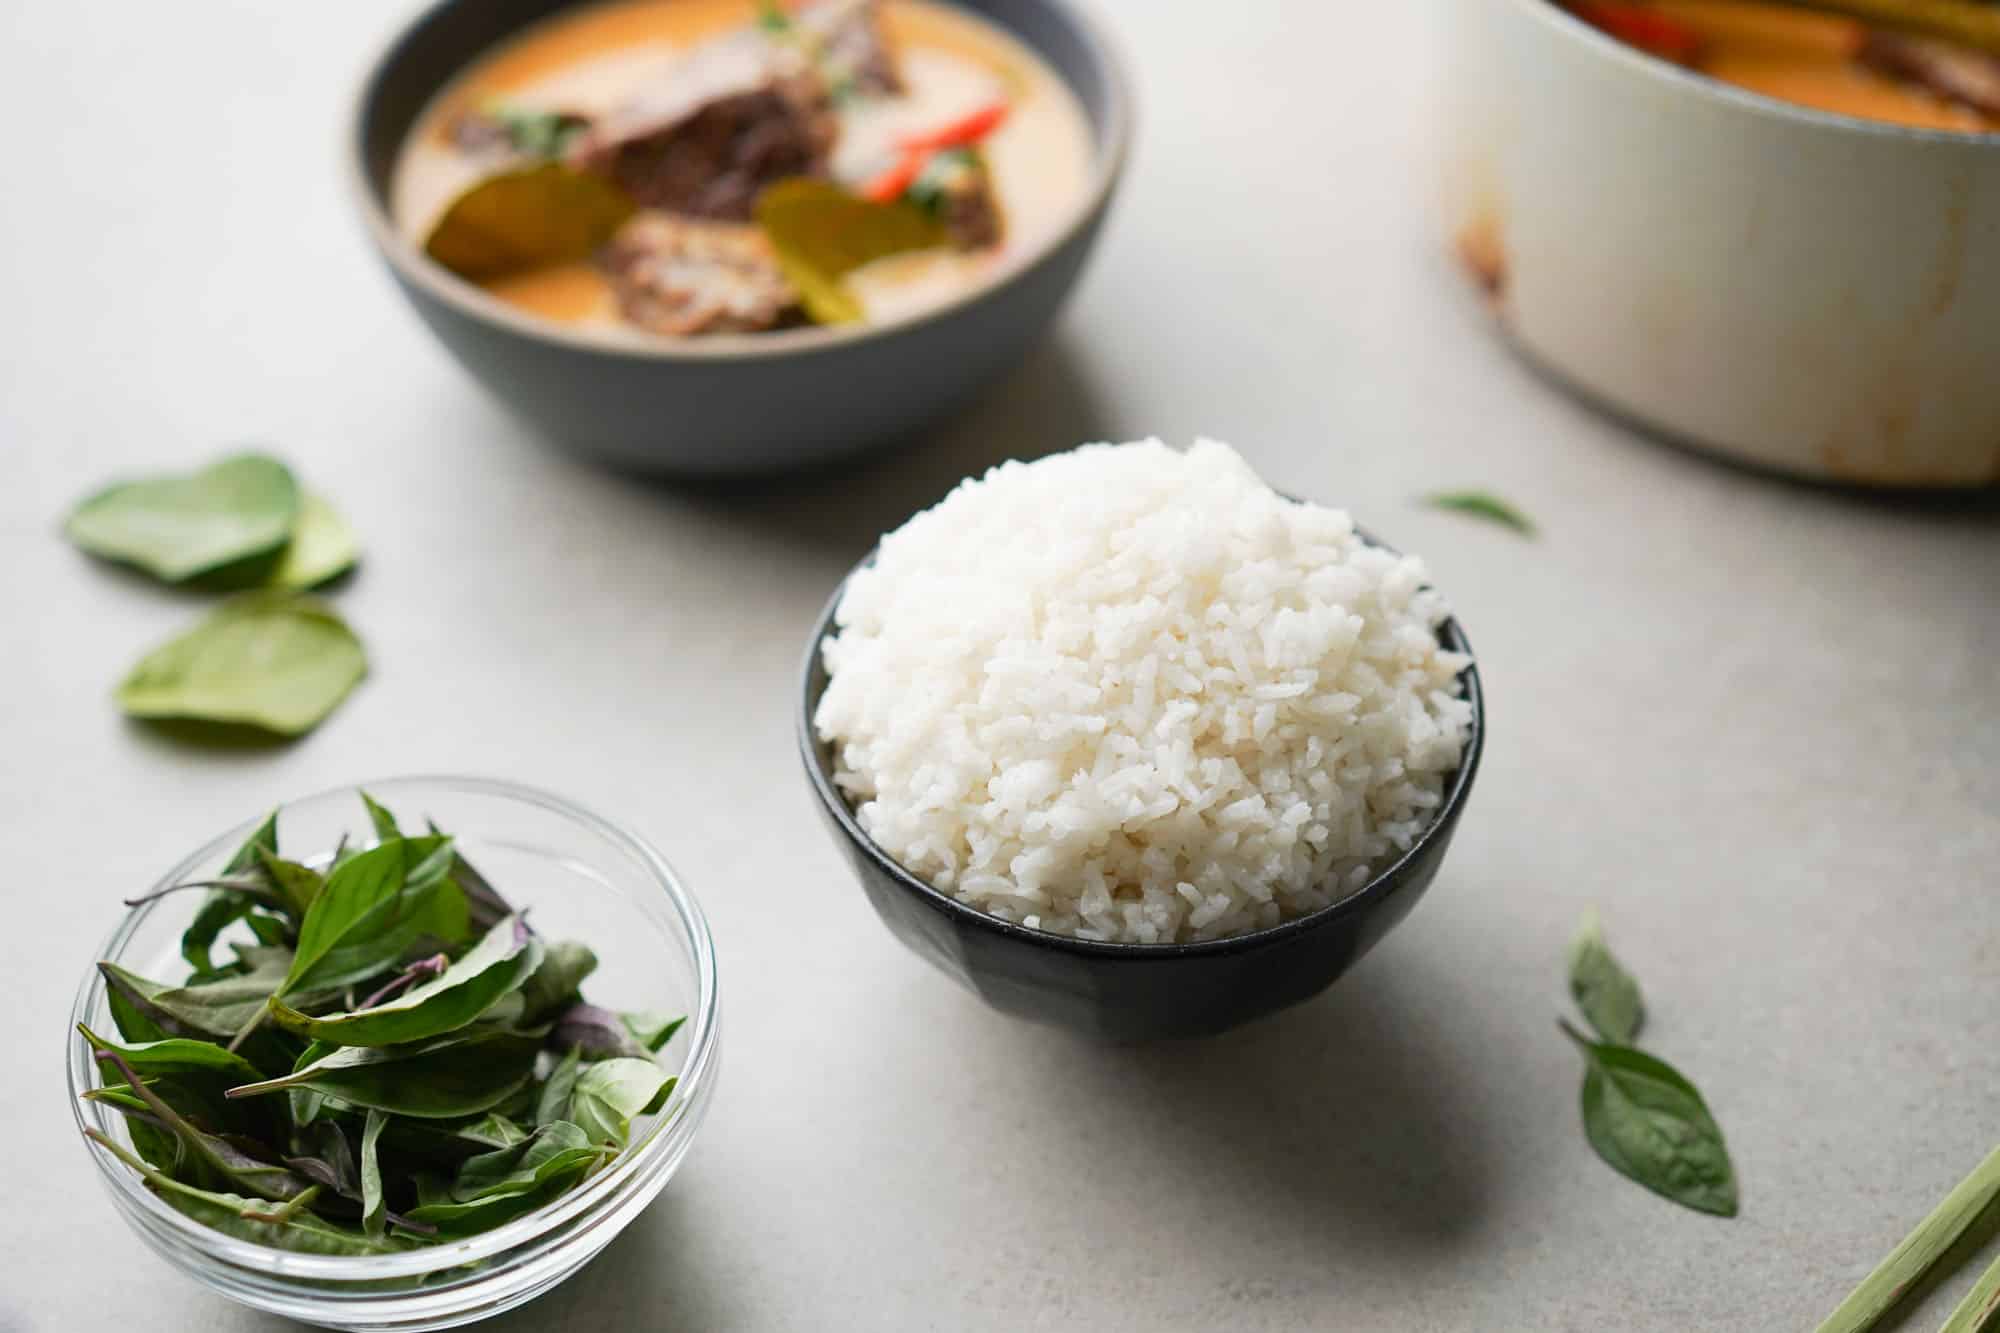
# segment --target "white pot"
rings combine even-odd
[[[1451,0],[1445,21],[1451,218],[1462,251],[1490,270],[1497,317],[1525,352],[1586,393],[1647,424],[1757,465],[1822,479],[1889,486],[1970,486],[2000,482],[2000,136],[1924,132],[1814,112],[1736,89],[1626,48],[1544,0]]]

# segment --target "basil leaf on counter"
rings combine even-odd
[[[1437,492],[1424,498],[1426,503],[1432,507],[1465,514],[1499,524],[1527,537],[1536,536],[1537,526],[1527,515],[1504,499],[1484,491]]]
[[[1662,1196],[1695,1210],[1733,1218],[1739,1209],[1735,1174],[1720,1130],[1696,1088],[1668,1064],[1629,1047],[1592,1041],[1565,1022],[1560,1026],[1583,1053],[1588,1064],[1581,1100],[1586,1135],[1599,1156],[1617,1171]]]
[[[74,544],[93,555],[136,567],[170,583],[183,583],[200,576],[218,574],[279,555],[290,540],[300,507],[298,486],[286,465],[262,454],[248,453],[230,457],[188,476],[158,477],[116,484],[82,501],[68,518],[64,530]]]
[[[1569,984],[1573,997],[1583,1015],[1603,1041],[1621,1045],[1633,1044],[1644,1023],[1644,1005],[1637,982],[1620,964],[1607,947],[1596,911],[1587,912],[1572,943],[1569,961]]]
[[[312,729],[338,705],[367,672],[366,656],[358,638],[329,606],[314,599],[273,594],[250,594],[225,604],[197,626],[146,654],[118,688],[117,699],[127,715],[148,719],[173,719],[249,726],[281,736],[298,736]]]

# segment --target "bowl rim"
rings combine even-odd
[[[1459,763],[1436,810],[1408,848],[1356,890],[1315,911],[1271,926],[1209,940],[1173,943],[1150,943],[1084,939],[1009,922],[962,902],[905,868],[862,829],[852,807],[834,784],[812,721],[817,702],[813,685],[824,642],[833,631],[838,607],[853,576],[876,559],[879,543],[841,579],[814,624],[800,673],[799,710],[796,728],[801,757],[816,798],[846,837],[892,880],[956,921],[1019,943],[1092,958],[1134,962],[1223,957],[1283,944],[1347,917],[1366,914],[1402,888],[1435,839],[1450,836],[1460,816],[1482,757],[1485,734],[1485,705],[1476,656],[1455,616],[1448,616],[1435,627],[1440,644],[1471,659],[1458,675],[1472,709],[1469,734]],[[1401,554],[1357,524],[1354,533],[1365,544]]]
[[[544,789],[507,780],[463,775],[411,774],[324,788],[285,801],[277,809],[366,790],[373,792],[422,787],[451,789],[538,806],[579,825],[630,853],[666,895],[672,914],[687,932],[696,985],[687,1056],[676,1076],[676,1114],[662,1114],[645,1139],[628,1147],[610,1166],[545,1208],[464,1240],[385,1255],[355,1256],[317,1255],[255,1244],[203,1226],[154,1195],[138,1174],[88,1140],[83,1141],[104,1182],[123,1203],[138,1208],[209,1259],[280,1281],[370,1282],[388,1278],[421,1276],[491,1260],[528,1247],[623,1195],[625,1186],[650,1179],[658,1163],[683,1156],[702,1120],[716,1072],[719,1014],[715,951],[706,918],[696,898],[662,855],[637,832]],[[104,983],[95,961],[116,957],[161,899],[130,908],[100,943],[78,989],[64,1040],[72,1115],[80,1134],[98,1126],[87,1118],[81,1091],[100,1084],[95,1065],[77,1039],[77,1024],[88,1023]],[[173,883],[207,860],[228,853],[257,825],[260,815],[224,831],[181,859],[161,880]],[[473,1282],[490,1275],[491,1270],[475,1270],[467,1275]]]
[[[1095,131],[1092,176],[1065,219],[1033,245],[947,302],[889,320],[844,327],[820,327],[682,338],[650,337],[623,341],[526,314],[430,260],[401,232],[370,181],[366,159],[366,129],[391,62],[427,27],[470,0],[432,0],[374,48],[348,104],[344,154],[346,187],[374,245],[396,275],[468,319],[572,351],[626,361],[667,363],[733,361],[756,362],[806,356],[913,332],[999,294],[1048,263],[1093,226],[1110,202],[1128,161],[1135,114],[1132,78],[1120,48],[1085,0],[1034,0],[1075,36],[1106,82],[1106,114],[1103,128]],[[1045,54],[997,19],[975,10],[975,16],[1001,28],[1047,63]],[[559,0],[537,23],[595,0]],[[969,8],[955,0],[935,0],[951,8]],[[509,38],[533,24],[510,30]]]
[[[1593,26],[1554,0],[1499,0],[1550,31],[1657,81],[1748,112],[1794,122],[1804,127],[1865,137],[1958,147],[1969,151],[1992,152],[2000,142],[2000,130],[1950,130],[1901,124],[1821,109],[1771,96],[1674,63],[1642,51]]]

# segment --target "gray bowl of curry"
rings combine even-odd
[[[618,467],[688,477],[739,477],[808,466],[916,436],[1018,362],[1058,313],[1090,253],[1122,171],[1131,122],[1129,85],[1102,33],[1064,0],[596,0],[441,0],[399,32],[365,78],[351,126],[351,172],[363,221],[398,286],[452,355],[537,435]]]

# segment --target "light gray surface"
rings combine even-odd
[[[57,1054],[71,992],[118,901],[203,837],[284,795],[406,770],[492,773],[548,785],[633,824],[664,847],[705,899],[719,942],[727,1027],[721,1095],[683,1176],[592,1269],[496,1329],[1806,1328],[1999,1137],[2000,1025],[1995,1013],[2000,515],[1876,503],[1759,480],[1635,438],[1556,394],[1495,344],[1430,225],[1426,50],[1444,6],[1248,5],[1217,26],[1197,6],[1125,0],[1111,14],[1141,72],[1142,137],[1129,190],[1061,333],[1022,373],[923,449],[783,491],[716,496],[645,487],[589,470],[526,440],[436,351],[368,259],[335,173],[335,125],[362,59],[406,5],[73,5],[11,7],[0,80],[11,158],[0,221],[0,564],[5,577],[0,862],[7,870],[2,1328],[275,1329],[199,1290],[140,1248],[100,1196],[64,1104]],[[877,532],[987,463],[1095,437],[1230,438],[1283,489],[1346,504],[1384,536],[1427,555],[1480,651],[1493,712],[1486,767],[1447,869],[1412,921],[1329,996],[1229,1038],[1171,1049],[1106,1050],[1004,1021],[905,954],[876,924],[816,823],[792,751],[792,691],[802,635],[828,589]],[[106,694],[128,659],[196,614],[194,604],[90,565],[54,535],[65,503],[117,471],[182,464],[246,438],[272,440],[348,511],[368,544],[368,568],[338,599],[373,648],[376,673],[320,734],[271,753],[190,752],[120,721]],[[1554,1032],[1566,933],[1592,900],[1653,999],[1651,1044],[1707,1090],[1743,1172],[1745,1214],[1731,1223],[1681,1212],[1612,1177],[1576,1127],[1577,1059]],[[1416,492],[1480,483],[1513,496],[1546,524],[1539,543],[1410,505]]]

